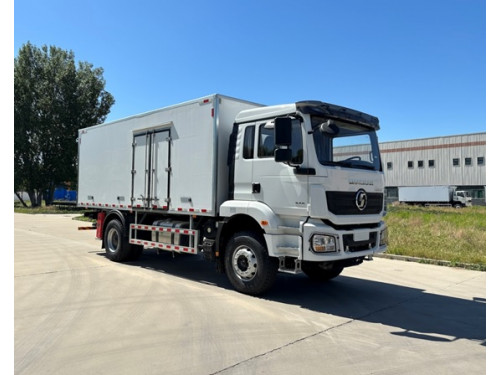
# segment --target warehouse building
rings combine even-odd
[[[467,190],[473,199],[473,205],[486,205],[486,133],[478,133],[401,141],[385,142],[380,143],[381,154],[386,181],[386,194],[388,202],[398,201],[398,188],[403,186],[450,185],[457,186],[458,190]]]

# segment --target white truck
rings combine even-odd
[[[361,264],[365,258],[386,250],[388,238],[384,217],[384,178],[376,133],[379,128],[378,118],[346,108],[318,101],[303,101],[286,105],[265,106],[217,94],[131,117],[79,130],[78,206],[94,210],[97,218],[96,231],[109,260],[120,262],[137,259],[145,248],[192,254],[203,254],[206,259],[215,261],[218,270],[225,273],[236,291],[253,295],[263,293],[272,286],[278,271],[296,274],[302,272],[315,280],[329,280],[339,275],[345,267]]]
[[[458,190],[456,186],[448,186],[422,186],[400,187],[398,189],[399,202],[412,205],[435,206],[452,206],[456,208],[470,206],[472,205],[472,200],[470,196],[466,191]]]

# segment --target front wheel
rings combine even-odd
[[[343,266],[337,264],[337,262],[315,262],[303,261],[301,267],[303,272],[311,279],[316,281],[320,281],[324,282],[334,278],[340,275],[343,270]]]
[[[276,258],[269,257],[262,237],[250,232],[241,232],[235,234],[230,240],[226,248],[224,259],[226,272],[229,280],[235,289],[240,292],[251,295],[256,295],[266,292],[273,284],[276,277],[278,266],[278,262]]]

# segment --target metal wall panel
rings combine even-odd
[[[486,132],[470,134],[442,137],[420,139],[381,143],[380,146],[384,170],[386,178],[386,186],[411,186],[434,185],[486,186]],[[458,159],[459,165],[454,167],[452,159]],[[478,166],[478,158],[483,158],[483,164]],[[413,168],[408,167],[408,161],[413,161]],[[470,158],[471,164],[466,166],[466,158]],[[434,161],[434,166],[429,165],[430,160]],[[392,168],[388,168],[388,163],[392,163]],[[423,166],[419,166],[419,161],[423,162]]]

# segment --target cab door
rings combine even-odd
[[[294,166],[279,162],[274,161],[274,152],[276,148],[274,136],[274,122],[256,122],[255,127],[255,146],[252,173],[252,199],[266,204],[278,215],[307,216],[308,192],[308,176],[297,172],[299,170],[295,166],[300,166],[304,161],[304,146],[302,126],[300,120],[293,120],[292,127],[292,162]]]

